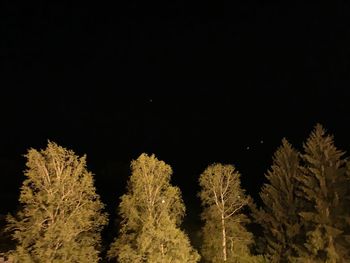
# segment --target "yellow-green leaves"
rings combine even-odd
[[[14,258],[18,262],[51,262],[55,263],[66,262],[97,262],[99,258],[100,232],[103,226],[107,224],[107,215],[103,212],[104,206],[94,188],[92,174],[86,169],[86,158],[76,156],[73,152],[49,141],[47,148],[39,151],[32,149],[28,151],[25,175],[26,179],[21,189],[20,200],[22,208],[15,217],[10,217],[8,228],[14,230],[13,236],[18,242],[17,249],[12,253]]]
[[[118,262],[125,263],[147,262],[152,263],[194,263],[199,261],[199,254],[193,249],[187,236],[179,227],[185,212],[185,208],[181,196],[181,192],[179,188],[171,185],[170,182],[172,171],[171,167],[164,162],[159,160],[153,155],[141,154],[137,160],[132,161],[131,167],[132,173],[129,179],[127,193],[122,196],[119,211],[122,221],[121,229],[119,235],[112,244],[108,253],[109,258],[117,258]]]
[[[204,210],[202,214],[202,218],[204,222],[204,226],[202,230],[203,238],[202,252],[204,259],[208,262],[218,263],[225,262],[253,262],[254,258],[250,253],[248,246],[253,242],[252,234],[247,231],[244,226],[248,221],[247,217],[241,213],[242,208],[250,202],[250,198],[246,196],[244,191],[240,185],[240,174],[232,165],[212,164],[200,175],[199,182],[201,189],[199,195],[201,199]]]

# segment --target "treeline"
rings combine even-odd
[[[335,147],[333,138],[318,123],[306,140],[300,153],[284,138],[274,155],[271,168],[266,172],[266,182],[260,191],[262,207],[257,207],[252,199],[240,185],[241,175],[233,165],[216,163],[207,167],[199,177],[200,190],[198,194],[202,203],[202,215],[201,246],[198,251],[192,246],[189,238],[181,226],[185,213],[185,207],[179,188],[171,184],[172,169],[169,165],[152,155],[143,154],[131,162],[131,174],[128,181],[126,192],[121,198],[118,205],[120,221],[119,231],[103,259],[112,262],[128,263],[147,262],[151,263],[238,262],[262,263],[267,262],[324,262],[333,263],[350,262],[350,162],[343,152]],[[108,216],[94,186],[93,175],[88,171],[85,156],[80,156],[50,141],[45,150],[30,149],[26,156],[27,160],[25,174],[26,178],[22,185],[19,199],[20,207],[16,215],[8,215],[6,229],[16,242],[15,248],[6,253],[12,262],[28,263],[33,262],[74,262],[89,263],[101,261],[101,232],[108,222]],[[254,233],[248,230],[253,223],[262,229]]]

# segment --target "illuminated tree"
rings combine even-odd
[[[8,229],[13,231],[13,238],[17,240],[18,244],[15,250],[11,253],[15,262],[23,263],[32,262],[50,262],[54,263],[73,262],[99,262],[100,232],[103,226],[107,224],[107,215],[102,211],[104,206],[94,188],[92,174],[86,169],[86,157],[77,157],[74,152],[61,147],[49,141],[47,148],[39,151],[32,149],[28,150],[25,175],[26,179],[22,186],[20,196],[21,209],[15,217],[8,216]]]
[[[349,181],[346,175],[345,164],[343,157],[344,153],[334,146],[333,136],[328,135],[319,123],[312,132],[304,145],[305,152],[302,156],[304,163],[304,167],[301,175],[297,177],[300,184],[300,195],[304,200],[306,207],[300,214],[305,222],[307,239],[305,246],[301,248],[299,252],[302,258],[307,258],[313,262],[350,262],[348,242],[347,244],[345,234],[347,226],[345,222],[349,207],[345,207],[346,195]]]
[[[266,173],[266,178],[268,182],[264,185],[260,194],[263,204],[262,208],[259,211],[255,210],[254,216],[256,220],[262,227],[264,235],[263,240],[264,248],[264,252],[272,263],[287,262],[291,262],[292,258],[297,257],[295,246],[303,240],[302,229],[299,214],[302,204],[300,200],[296,195],[298,183],[297,178],[300,174],[300,162],[299,153],[290,145],[286,139],[282,139],[282,144],[275,153],[273,159],[273,163],[270,170]]]
[[[131,165],[132,173],[128,183],[127,193],[122,196],[119,211],[122,221],[121,227],[119,235],[112,244],[108,254],[109,259],[115,258],[121,263],[136,263],[140,262],[157,263],[190,263],[199,261],[199,255],[191,246],[187,235],[181,231],[179,227],[185,212],[185,208],[181,196],[180,189],[170,184],[170,179],[172,172],[171,167],[162,161],[160,161],[153,155],[142,154],[137,160],[132,161]]]
[[[6,216],[0,214],[0,257],[1,259],[1,255],[13,249],[14,249],[15,245],[10,235],[11,234],[6,231]]]
[[[199,182],[201,189],[199,195],[201,199],[204,210],[202,214],[202,218],[205,224],[203,228],[203,242],[202,251],[203,257],[206,262],[211,262],[215,263],[222,262],[255,262],[253,257],[250,255],[249,246],[253,241],[252,234],[246,230],[245,225],[249,219],[240,211],[250,202],[250,198],[246,196],[244,191],[240,185],[240,174],[232,165],[212,164],[200,175]]]

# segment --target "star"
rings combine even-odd
[[[262,140],[261,139],[260,144],[263,144],[265,142]]]

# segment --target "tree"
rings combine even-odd
[[[103,226],[107,224],[107,215],[103,212],[104,206],[94,188],[92,174],[86,169],[86,156],[80,157],[76,156],[73,151],[65,149],[52,142],[48,142],[47,149],[38,151],[34,149],[28,150],[25,174],[26,178],[22,186],[19,200],[21,204],[21,208],[15,217],[8,216],[8,229],[13,231],[13,238],[17,240],[18,244],[12,255],[15,261],[20,263],[35,262],[51,262],[55,263],[72,262],[99,262],[100,232]]]
[[[246,196],[244,191],[240,185],[240,173],[231,165],[213,164],[208,167],[201,175],[199,179],[201,190],[199,194],[204,208],[202,215],[205,224],[203,228],[203,242],[202,253],[206,262],[252,262],[254,258],[250,255],[249,246],[253,241],[252,234],[246,230],[245,225],[248,221],[247,217],[241,213],[242,208],[250,202],[250,197]]]
[[[112,244],[108,254],[109,259],[117,258],[118,262],[123,263],[135,263],[139,262],[158,263],[176,262],[181,263],[190,263],[199,261],[199,255],[191,246],[187,235],[181,231],[179,227],[185,212],[185,208],[179,188],[171,185],[170,182],[172,171],[171,167],[162,161],[158,160],[154,155],[141,154],[137,160],[132,161],[131,167],[132,173],[128,182],[127,191],[121,198],[121,202],[119,206],[119,213],[122,219],[121,229],[119,235]]]
[[[0,214],[0,260],[1,258],[1,256],[14,249],[15,248],[15,244],[11,237],[11,235],[5,230],[6,228],[6,216]],[[0,261],[1,263],[1,260]]]
[[[345,161],[343,158],[344,153],[336,148],[334,144],[333,136],[327,134],[321,125],[317,124],[304,145],[304,153],[302,157],[304,164],[301,175],[297,177],[300,184],[300,197],[303,198],[306,205],[304,210],[300,214],[305,222],[307,239],[305,246],[301,248],[299,252],[302,257],[311,259],[315,262],[350,262],[349,249],[348,245],[345,241],[344,231],[346,226],[345,219],[345,214],[347,209],[344,204],[348,181],[345,172]]]
[[[298,214],[300,211],[302,203],[296,194],[298,183],[297,178],[300,173],[300,155],[291,145],[286,139],[282,139],[282,144],[277,150],[273,157],[273,162],[271,168],[265,176],[268,182],[264,185],[260,194],[263,204],[261,210],[255,210],[254,216],[256,220],[262,227],[264,235],[263,239],[264,249],[264,254],[266,254],[272,263],[287,262],[291,262],[292,258],[297,256],[295,248],[303,239],[301,222]]]
[[[349,158],[346,162],[346,173],[347,179],[344,183],[346,187],[346,192],[343,198],[342,206],[344,214],[343,212],[343,214],[345,223],[344,230],[343,234],[345,243],[345,247],[349,248],[350,246],[350,209],[349,211],[350,203],[350,161]]]

